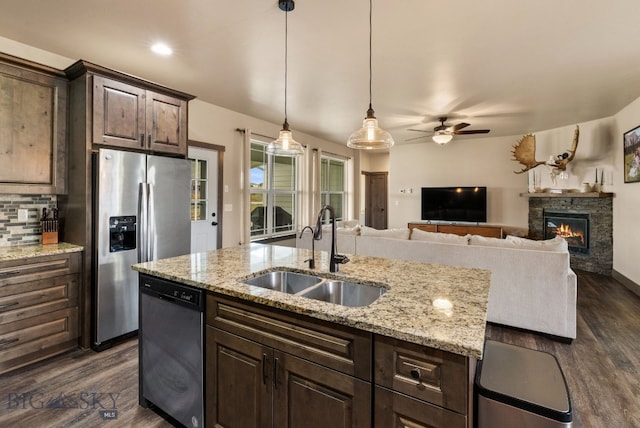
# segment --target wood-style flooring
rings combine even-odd
[[[578,338],[571,344],[561,343],[539,335],[491,325],[487,328],[487,338],[552,353],[557,357],[567,380],[573,406],[575,428],[640,428],[640,298],[612,278],[585,272],[578,272]],[[133,339],[100,353],[76,351],[0,376],[0,427],[154,427],[171,427],[172,425],[153,412],[138,405],[138,376],[137,340]],[[109,412],[117,409],[117,415]]]

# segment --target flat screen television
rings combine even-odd
[[[464,222],[486,222],[487,216],[487,200],[486,187],[423,187],[421,190],[421,220]]]

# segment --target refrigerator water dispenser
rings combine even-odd
[[[136,248],[136,216],[118,216],[118,217],[109,217],[109,230],[110,252],[116,252],[134,249]]]

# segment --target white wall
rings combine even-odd
[[[640,252],[640,183],[624,183],[623,146],[622,147],[623,134],[636,126],[640,125],[640,97],[615,115],[613,131],[615,145],[611,148],[615,160],[613,172],[613,184],[615,195],[613,202],[613,233],[614,255],[613,270],[640,285],[640,263],[638,263]]]
[[[529,186],[533,187],[533,171],[541,178],[541,187],[556,188],[579,188],[582,182],[595,182],[595,168],[605,171],[605,190],[612,191],[613,167],[614,160],[612,148],[615,144],[612,130],[614,121],[611,117],[580,124],[580,136],[575,158],[567,167],[568,179],[552,183],[549,167],[540,166],[525,174],[514,174],[523,167],[513,159],[512,148],[522,136],[455,139],[449,144],[442,146],[429,142],[395,146],[390,151],[390,198],[389,203],[390,227],[406,227],[407,222],[420,220],[420,188],[428,186],[486,186],[488,193],[488,213],[487,223],[501,225],[508,231],[520,231],[528,228],[528,199],[519,195],[528,191]],[[536,132],[536,159],[541,161],[561,153],[571,147],[575,125]],[[413,193],[401,193],[400,189],[413,189]]]

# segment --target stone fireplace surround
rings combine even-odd
[[[577,269],[611,276],[612,272],[613,258],[612,201],[613,193],[527,193],[521,195],[529,198],[529,211],[528,216],[529,238],[534,239],[544,239],[544,210],[575,212],[589,212],[589,254],[583,254],[576,252],[571,252],[571,269]]]

